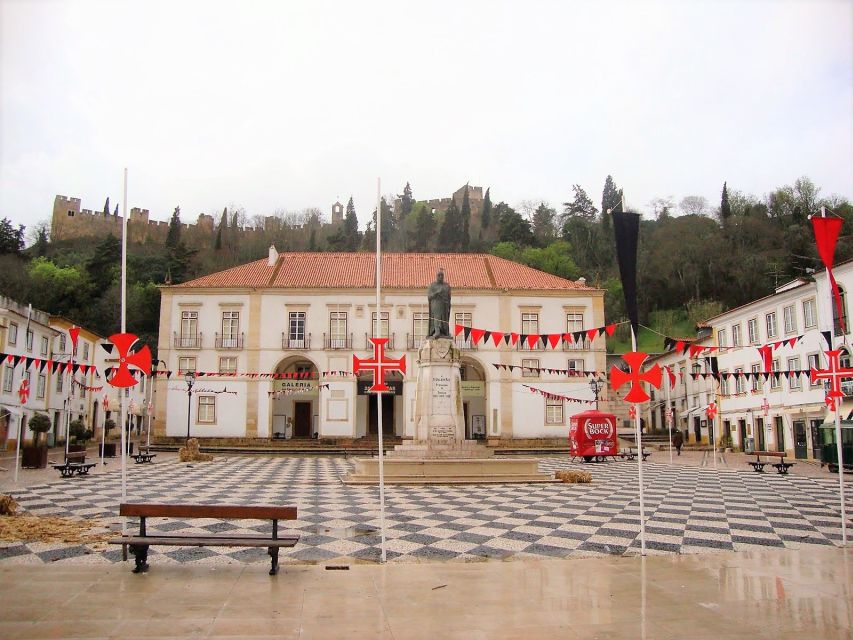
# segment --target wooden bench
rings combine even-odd
[[[633,461],[639,454],[637,448],[627,448],[627,449],[619,453],[619,457],[623,459],[627,458],[628,460]],[[652,453],[644,448],[642,452],[642,458],[644,462]]]
[[[298,536],[278,537],[278,520],[295,520],[297,516],[297,507],[218,505],[159,504],[143,504],[121,503],[120,516],[139,517],[139,535],[126,535],[110,540],[109,544],[120,544],[129,549],[135,558],[134,573],[146,572],[149,567],[147,562],[148,550],[150,545],[185,546],[267,547],[271,560],[270,576],[278,573],[279,547],[293,547],[299,540]],[[272,531],[270,536],[218,536],[198,535],[190,536],[149,534],[146,529],[146,518],[161,517],[187,519],[199,518],[272,520]]]
[[[85,452],[71,452],[66,455],[64,464],[55,464],[51,465],[54,469],[58,470],[63,478],[68,478],[74,475],[87,475],[91,469],[96,466],[96,463],[85,463]]]
[[[146,463],[153,463],[153,458],[156,457],[156,454],[149,453],[148,451],[144,451],[140,450],[137,454],[131,456],[137,464]]]
[[[756,461],[748,461],[747,464],[751,465],[756,472],[763,473],[765,466],[769,464],[776,469],[779,474],[787,475],[789,469],[797,463],[784,462],[785,452],[755,451],[750,455],[756,455]],[[761,456],[775,458],[779,458],[780,462],[772,463],[768,460],[761,460]]]

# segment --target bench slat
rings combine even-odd
[[[212,546],[255,547],[294,547],[300,538],[289,536],[276,539],[268,538],[240,537],[191,537],[169,536],[126,536],[109,540],[109,544],[157,545],[166,546]]]
[[[297,516],[297,507],[265,506],[209,505],[122,503],[120,507],[120,515],[125,516],[148,517],[174,517],[224,519],[258,519],[295,520]]]

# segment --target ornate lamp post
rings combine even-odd
[[[188,371],[185,375],[185,381],[187,385],[188,404],[187,427],[187,444],[190,438],[190,429],[191,407],[192,388],[194,384],[196,376],[194,372]]]
[[[603,386],[603,381],[599,379],[591,379],[589,382],[589,386],[591,390],[594,395],[595,403],[595,409],[599,411],[599,395],[601,390]]]

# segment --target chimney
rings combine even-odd
[[[269,246],[268,262],[268,266],[274,266],[278,260],[279,254],[276,249],[274,245]]]
[[[584,277],[580,277],[576,282],[577,284],[581,286],[585,286],[586,284],[586,278]]]

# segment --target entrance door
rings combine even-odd
[[[743,450],[745,446],[746,428],[746,420],[741,418],[738,422],[738,432],[736,440],[733,445],[742,450]]]
[[[810,427],[812,442],[812,459],[817,460],[821,460],[822,451],[822,447],[820,439],[820,433],[819,428],[822,423],[821,419],[812,419],[810,422]]]
[[[378,394],[382,396],[383,430],[383,435],[392,435],[394,424],[394,394]],[[372,393],[368,395],[369,410],[368,413],[368,433],[372,435],[377,435],[377,421],[378,415],[376,398],[377,394]]]
[[[756,451],[765,451],[765,441],[764,422],[764,418],[758,417],[760,418],[756,418]]]
[[[694,426],[695,442],[700,443],[702,438],[701,437],[701,423],[699,417],[694,417]]]
[[[777,451],[785,452],[784,423],[783,419],[780,415],[774,418]]]
[[[795,459],[806,459],[808,454],[808,448],[805,421],[803,420],[798,420],[793,422],[794,442]]]
[[[294,402],[294,437],[298,437],[311,438],[311,402]]]
[[[463,406],[463,414],[465,438],[468,439],[473,439],[473,436],[471,432],[471,428],[468,417],[469,413],[469,403],[464,401]]]

